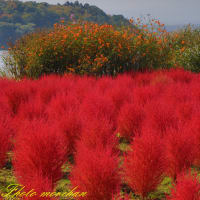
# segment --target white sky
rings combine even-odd
[[[190,23],[195,24],[200,24],[200,0],[79,0],[80,3],[88,3],[91,5],[96,5],[108,14],[121,14],[128,18],[132,18],[130,17],[136,18],[141,16],[145,16],[148,14],[155,18],[160,19],[161,22],[169,25],[186,24]],[[55,4],[59,3],[62,4],[68,0],[34,0],[37,2],[46,2],[51,4]],[[69,0],[70,2],[74,2],[76,0]],[[22,1],[28,1],[24,0]]]

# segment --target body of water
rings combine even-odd
[[[3,61],[2,56],[5,56],[7,53],[7,51],[0,51],[0,67],[3,67]]]

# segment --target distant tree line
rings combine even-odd
[[[71,17],[73,14],[73,20],[81,20],[93,22],[100,24],[105,24],[105,23],[117,26],[123,26],[130,25],[129,21],[121,15],[115,15],[111,16],[107,14],[96,6],[91,6],[87,3],[83,5],[83,4],[76,1],[73,3],[68,1],[62,5],[60,4],[55,5],[51,5],[47,3],[39,3],[30,1],[26,2],[22,2],[17,0],[0,0],[0,45],[5,47],[8,42],[14,42],[18,38],[25,34],[33,31],[37,29],[46,28],[50,28],[56,23],[63,19],[67,22],[72,21]]]

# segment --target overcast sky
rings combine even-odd
[[[127,18],[131,18],[131,17],[135,18],[149,14],[153,17],[161,20],[161,22],[169,25],[186,24],[190,23],[195,24],[200,24],[200,0],[79,0],[80,3],[88,3],[91,5],[96,5],[108,14],[122,14]],[[51,4],[55,4],[59,3],[62,4],[67,1],[67,0],[34,0],[40,2],[47,2]],[[68,1],[73,2],[76,0],[69,0]],[[28,1],[24,0],[22,1]]]

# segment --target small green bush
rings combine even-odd
[[[200,29],[198,28],[193,28],[189,25],[190,26],[187,26],[183,29],[177,32],[174,32],[173,35],[176,39],[175,41],[174,48],[176,53],[175,54],[176,63],[183,67],[184,68],[193,72],[200,72]]]

